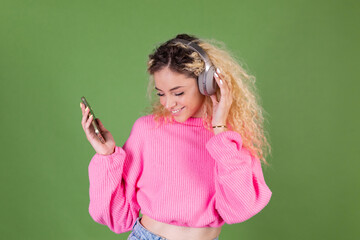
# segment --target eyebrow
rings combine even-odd
[[[169,90],[171,91],[175,90],[179,88],[183,87],[185,86],[179,86],[175,87]],[[155,86],[156,91],[157,90],[161,91],[163,90],[159,89]]]

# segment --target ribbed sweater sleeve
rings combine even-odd
[[[262,210],[268,203],[271,197],[272,193],[266,184],[263,175],[260,161],[252,156],[247,149],[242,147],[242,139],[240,134],[234,131],[225,131],[213,136],[206,144],[207,150],[215,161],[215,187],[216,191],[215,196],[215,206],[217,210],[226,223],[230,224],[242,222],[252,217]]]
[[[136,190],[134,182],[125,177],[124,170],[125,165],[136,162],[141,163],[141,139],[138,132],[137,121],[134,125],[128,139],[121,148],[116,145],[114,154],[108,155],[103,155],[96,153],[91,160],[88,169],[90,186],[89,187],[90,202],[89,205],[89,213],[94,220],[99,223],[108,226],[114,233],[123,233],[131,230],[134,223],[139,215],[140,208],[136,199]]]

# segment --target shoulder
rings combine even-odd
[[[141,116],[140,117],[136,119],[134,124],[141,125],[147,124],[151,124],[154,120],[154,116],[151,114],[147,115]]]
[[[142,142],[148,135],[149,137],[149,129],[151,128],[153,119],[152,115],[144,115],[146,116],[141,116],[137,118],[134,122],[129,135],[130,143],[131,141]]]
[[[154,116],[151,114],[147,115],[141,116],[140,117],[136,119],[133,126],[133,130],[143,130],[151,128],[154,126]]]

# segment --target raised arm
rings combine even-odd
[[[130,231],[139,214],[140,208],[137,202],[136,195],[136,184],[135,179],[138,174],[139,166],[141,166],[142,158],[141,140],[138,127],[139,121],[135,123],[128,139],[122,147],[115,146],[115,152],[109,155],[103,155],[96,153],[91,160],[88,168],[90,185],[89,192],[90,197],[89,212],[94,221],[108,226],[114,233],[121,233]],[[125,174],[125,171],[131,172],[131,174]]]
[[[252,156],[248,150],[242,147],[242,140],[240,134],[234,131],[225,131],[214,136],[207,142],[206,147],[208,151],[215,161],[215,177],[216,201],[215,205],[217,210],[226,223],[230,224],[242,222],[252,217],[262,210],[268,203],[271,197],[272,193],[266,184],[264,179],[260,161]]]

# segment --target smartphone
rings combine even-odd
[[[84,108],[89,107],[90,111],[89,113],[93,115],[92,125],[94,128],[96,134],[99,139],[102,143],[105,143],[105,140],[101,134],[100,128],[99,127],[95,119],[96,119],[95,115],[92,109],[84,96],[82,97],[81,98],[81,99],[85,106],[86,107]]]

